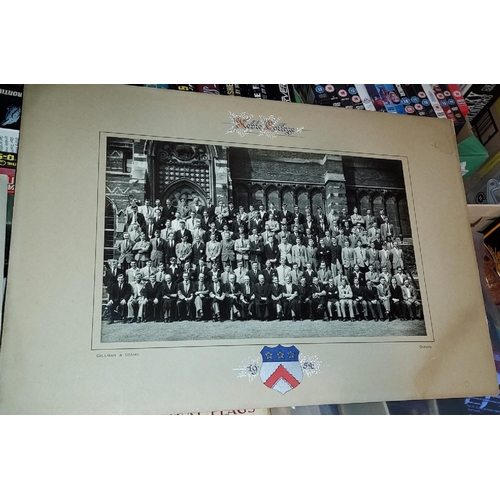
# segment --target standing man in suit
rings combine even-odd
[[[167,199],[165,202],[165,207],[164,207],[162,215],[163,215],[164,219],[167,219],[171,221],[175,218],[176,209],[172,204],[171,200]]]
[[[192,245],[188,241],[188,235],[185,233],[182,237],[182,241],[176,245],[176,255],[178,260],[183,267],[185,263],[190,263],[192,254]]]
[[[354,252],[350,245],[349,241],[346,240],[342,249],[342,253],[341,255],[343,271],[345,276],[349,279],[351,275],[353,264],[354,266]]]
[[[248,271],[244,266],[243,261],[241,260],[237,262],[237,266],[234,272],[236,278],[236,282],[240,284],[240,286],[243,282],[244,277],[247,275]]]
[[[108,288],[108,300],[107,304],[108,316],[108,324],[113,324],[115,317],[115,310],[117,310],[120,318],[124,324],[127,322],[127,305],[132,293],[132,289],[130,284],[125,282],[123,274],[118,274],[116,283],[111,283]]]
[[[288,211],[287,204],[283,202],[281,212],[279,212],[279,218],[280,222],[286,221],[285,222],[285,223],[288,229],[290,229],[294,219],[293,213],[289,210]]]
[[[264,258],[266,262],[269,261],[271,262],[272,266],[275,266],[278,258],[278,248],[275,241],[274,236],[269,235],[266,243],[264,246]]]
[[[151,241],[151,252],[150,256],[152,263],[154,267],[158,267],[160,263],[165,263],[165,249],[166,241],[160,237],[160,230],[157,229],[155,232],[154,237]]]
[[[300,270],[304,269],[306,262],[306,249],[302,242],[301,238],[296,238],[296,244],[292,246],[292,263],[297,263]]]
[[[123,240],[119,241],[116,246],[120,254],[118,260],[118,267],[123,273],[130,267],[130,263],[134,260],[134,254],[133,250],[134,244],[129,238],[129,233],[124,231],[123,236]]]
[[[192,259],[193,263],[197,263],[201,260],[199,259],[204,259],[206,254],[206,245],[201,239],[199,235],[195,236],[194,241],[192,245]]]
[[[318,279],[321,286],[326,286],[328,283],[330,278],[333,277],[331,272],[325,261],[321,261],[317,274]]]
[[[245,236],[244,232],[241,232],[238,239],[234,242],[234,250],[236,257],[236,261],[238,264],[241,262],[243,268],[247,269],[248,267],[250,247],[250,242]]]
[[[394,225],[390,223],[388,218],[386,215],[384,222],[380,227],[381,233],[381,237],[382,241],[392,240],[394,237]]]
[[[257,263],[257,268],[260,269],[262,261],[264,250],[264,246],[263,241],[261,237],[258,233],[256,228],[252,228],[252,233],[249,237],[249,261],[251,266],[253,267],[253,263]]]
[[[404,268],[403,253],[402,249],[399,246],[398,242],[396,240],[393,244],[393,247],[391,251],[392,257],[392,263],[393,269]]]
[[[130,265],[130,268],[125,272],[126,280],[129,284],[133,283],[135,279],[135,276],[140,270],[137,265],[137,261],[133,260]]]
[[[153,217],[154,213],[154,209],[151,205],[151,203],[149,199],[145,199],[147,200],[144,200],[144,205],[138,207],[138,212],[142,214],[146,219],[149,217]]]
[[[207,262],[212,266],[220,261],[220,258],[222,247],[220,242],[216,241],[216,237],[215,233],[211,232],[210,235],[210,239],[206,245],[206,256]]]
[[[144,227],[146,223],[146,219],[145,219],[144,215],[138,212],[138,207],[136,206],[132,206],[131,213],[130,212],[127,216],[126,230],[127,229],[129,228],[131,224],[135,224],[137,223],[140,227]]]
[[[134,245],[133,250],[134,254],[134,258],[137,262],[140,268],[144,267],[150,256],[151,244],[147,239],[146,234],[142,233],[139,241]]]
[[[118,260],[114,259],[108,259],[108,266],[106,266],[106,270],[104,276],[104,283],[103,281],[104,286],[108,287],[113,284],[118,282],[118,275],[123,274],[118,268]]]
[[[282,286],[286,285],[285,284],[286,278],[292,270],[292,268],[287,265],[286,262],[286,258],[282,255],[280,260],[280,264],[276,269],[276,274],[278,278],[278,283]]]
[[[223,238],[221,242],[221,261],[223,266],[229,265],[231,271],[233,269],[234,263],[236,258],[234,249],[235,245],[235,241],[230,238],[230,234],[227,232],[223,234]]]

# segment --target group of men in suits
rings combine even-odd
[[[247,209],[220,201],[216,207],[209,201],[204,205],[196,198],[190,206],[182,198],[175,208],[169,199],[164,206],[156,199],[154,205],[147,199],[142,206],[133,201],[126,209],[127,220],[123,237],[115,246],[118,256],[110,276],[110,265],[105,271],[105,282],[109,291],[108,310],[110,320],[114,321],[116,315],[127,322],[154,319],[168,322],[177,319],[267,319],[272,318],[309,319],[385,319],[393,316],[392,310],[398,310],[398,317],[421,318],[421,305],[410,276],[403,273],[404,259],[400,241],[382,209],[377,218],[368,210],[361,216],[356,207],[350,215],[345,208],[339,213],[324,214],[319,207],[315,215],[308,208],[302,213],[296,205],[291,212],[285,203],[280,211],[271,203],[266,211],[263,204]],[[385,289],[397,275],[399,290],[408,281],[400,306],[385,307]],[[383,284],[384,293],[379,296],[379,288]]]

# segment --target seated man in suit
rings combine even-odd
[[[193,315],[192,308],[194,301],[194,284],[190,281],[189,277],[189,273],[184,272],[182,282],[178,284],[177,291],[177,308],[178,320],[182,321],[185,319],[192,320]]]
[[[128,322],[132,323],[136,321],[139,323],[143,320],[145,299],[143,291],[145,284],[142,279],[142,276],[140,272],[137,272],[133,283],[131,283],[132,292],[127,304],[128,310]]]
[[[292,320],[294,323],[299,315],[299,305],[297,289],[297,285],[293,284],[290,274],[285,277],[285,283],[282,287],[282,296],[283,314],[283,318],[287,318],[291,315]]]
[[[360,283],[360,281],[358,277],[354,278],[352,288],[351,286],[353,296],[352,298],[353,304],[353,308],[358,321],[362,321],[367,315],[366,307],[366,303],[364,299],[364,287]]]
[[[329,277],[328,284],[324,287],[325,295],[325,299],[327,310],[328,317],[328,321],[334,320],[334,308],[338,318],[341,318],[340,306],[339,301],[339,291],[337,286],[335,285],[333,277]]]
[[[221,320],[221,312],[224,308],[225,294],[221,283],[219,277],[214,273],[212,277],[212,282],[210,286],[210,291],[209,295],[212,300],[213,321],[216,322]]]
[[[245,320],[251,319],[254,314],[254,310],[253,309],[255,296],[254,291],[254,285],[252,284],[248,275],[245,275],[241,287],[241,292],[240,299],[242,307],[241,309],[242,319]]]
[[[412,320],[417,319],[423,319],[422,312],[422,306],[421,302],[418,298],[415,289],[408,278],[405,278],[403,285],[401,288],[402,292],[404,308],[405,308],[405,314],[407,318]]]
[[[259,274],[258,278],[258,282],[254,285],[255,302],[257,317],[260,321],[264,321],[268,320],[269,315],[270,293],[270,285],[266,283],[263,274]]]
[[[241,294],[240,285],[236,281],[236,277],[234,273],[230,273],[227,283],[223,286],[229,312],[229,317],[231,321],[235,321],[235,319],[241,317],[240,310],[240,298]]]
[[[108,286],[108,300],[107,304],[108,316],[108,324],[114,323],[115,315],[115,310],[117,311],[120,319],[125,323],[127,322],[127,305],[132,293],[132,289],[130,284],[125,282],[123,274],[119,274],[117,278],[117,282],[113,283]]]
[[[316,315],[323,316],[326,321],[327,317],[325,303],[325,299],[326,293],[323,289],[321,285],[317,276],[314,277],[310,288],[311,306],[311,314],[310,318],[313,322],[316,316]]]
[[[346,304],[349,308],[349,312],[352,323],[355,319],[352,297],[353,298],[352,290],[350,286],[346,277],[341,278],[341,284],[339,288],[340,309],[342,315],[343,321],[347,321],[346,308]]]
[[[145,301],[145,313],[144,322],[151,320],[158,322],[160,321],[161,310],[162,306],[161,295],[162,284],[156,280],[156,275],[152,273],[149,277],[149,280],[146,284],[143,290],[143,294]]]
[[[270,289],[270,308],[272,312],[274,317],[281,321],[283,314],[282,304],[283,296],[283,287],[279,283],[277,275],[273,275],[271,284]]]
[[[388,321],[390,316],[390,296],[391,298],[389,286],[384,275],[380,274],[380,283],[377,287],[378,295],[378,299],[383,307],[383,311],[385,314],[385,320]]]
[[[366,285],[363,290],[364,299],[366,308],[365,315],[365,320],[368,320],[368,311],[370,312],[373,319],[376,322],[383,319],[383,315],[379,300],[377,285],[367,278]]]
[[[200,321],[206,317],[208,312],[207,310],[210,303],[209,293],[210,293],[209,285],[206,280],[203,272],[200,272],[197,277],[197,282],[195,283],[194,294],[194,301],[196,317],[196,321]]]
[[[311,317],[312,313],[310,293],[310,288],[305,277],[302,277],[299,284],[297,288],[297,296],[299,303],[299,311],[300,319],[302,320],[306,317]]]
[[[164,321],[166,323],[170,323],[174,320],[175,316],[177,300],[178,295],[177,292],[177,284],[173,280],[171,274],[166,274],[164,282],[162,284],[160,295],[162,299],[162,309]]]

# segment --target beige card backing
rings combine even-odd
[[[3,344],[0,356],[0,409],[2,413],[178,413],[230,409],[488,395],[496,393],[498,389],[483,305],[453,129],[449,121],[238,98],[118,86],[26,86]],[[105,137],[134,137],[208,144],[397,159],[402,162],[416,258],[424,306],[426,337],[333,338],[276,338],[223,341],[155,342],[104,344],[100,341],[105,175]],[[246,360],[259,358],[262,346],[295,345],[303,354],[321,361],[320,370],[283,395],[265,386],[258,378],[238,377],[238,369]],[[231,127],[230,112],[279,117],[290,127],[303,127],[301,133],[271,137],[250,133],[244,136],[227,132]]]

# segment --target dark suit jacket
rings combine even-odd
[[[363,289],[363,295],[366,301],[369,301],[378,300],[378,291],[376,287],[377,286],[372,285],[371,290],[366,286]]]
[[[182,241],[182,236],[180,228],[179,230],[175,231],[174,234],[174,240],[178,243]],[[187,229],[185,229],[184,232],[188,237],[187,241],[188,243],[192,243],[193,239],[192,237],[192,233]]]
[[[138,212],[136,221],[141,227],[145,226],[146,222],[145,218],[143,214]],[[127,230],[128,228],[132,222],[133,218],[133,214],[131,213],[129,213],[127,217],[127,222],[126,226]]]
[[[162,284],[156,281],[154,287],[151,282],[147,282],[145,286],[142,291],[143,296],[148,300],[152,300],[156,298],[160,300],[161,296]]]
[[[222,285],[223,289],[223,291],[227,294],[233,293],[234,294],[239,295],[241,291],[240,289],[240,285],[236,282],[233,284],[234,290],[235,291],[231,292],[231,287],[229,282],[226,282],[228,283]]]
[[[109,300],[113,300],[113,302],[118,303],[122,300],[128,301],[132,294],[132,286],[128,283],[124,282],[122,286],[122,290],[120,290],[119,284],[115,283],[111,284],[108,288]]]
[[[169,296],[172,295],[177,294],[177,285],[173,280],[169,286],[165,281],[161,284],[160,295],[163,299],[163,296],[167,296],[170,298],[174,298]]]
[[[267,268],[260,272],[264,277],[265,282],[269,284],[273,283],[272,282],[272,277],[274,276],[278,276],[277,270],[273,268],[272,267],[270,271],[268,271]]]
[[[326,292],[326,300],[334,300],[334,299],[338,300],[339,298],[339,291],[337,286],[333,284],[333,288],[328,285],[327,285],[323,288]]]
[[[164,251],[165,261],[166,263],[170,263],[170,259],[173,257],[177,257],[176,256],[175,246],[176,244],[174,239],[174,243],[171,247],[170,245],[170,241],[166,240],[164,247]]]
[[[246,287],[244,283],[242,283],[240,289],[242,295],[242,299],[243,297],[246,302],[250,301],[250,297],[254,294],[254,286],[251,282],[249,285],[250,292],[248,293],[246,293]]]
[[[267,262],[267,260],[277,259],[278,257],[279,252],[278,247],[275,243],[271,247],[267,242],[264,246],[264,258]]]
[[[253,272],[253,270],[249,270],[247,274],[250,278],[250,282],[255,285],[258,281],[258,275],[262,273],[259,271],[256,273]]]
[[[310,288],[307,284],[307,282],[305,286],[299,285],[297,287],[297,291],[299,300],[303,302],[308,298],[310,297]]]
[[[254,291],[256,299],[256,303],[258,304],[262,304],[269,303],[270,299],[271,289],[269,284],[265,283],[262,286],[259,282],[255,284]],[[264,300],[266,301],[262,300],[261,299],[266,299]]]
[[[178,295],[179,293],[183,294],[186,298],[188,298],[194,294],[195,286],[193,282],[189,280],[189,283],[187,287],[187,290],[186,288],[183,281],[181,281],[181,282],[177,284],[177,291]]]

